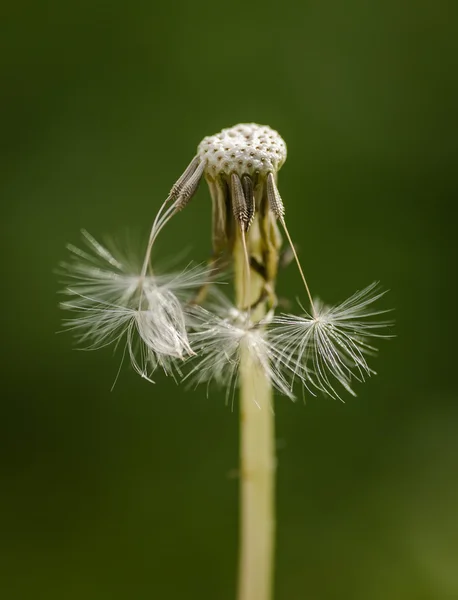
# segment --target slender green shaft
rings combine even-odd
[[[275,523],[275,441],[272,390],[271,385],[259,363],[253,359],[253,354],[241,346],[240,379],[240,523],[238,600],[271,600],[272,596]],[[249,285],[250,289],[246,290],[247,282],[245,262],[242,245],[238,239],[234,253],[236,294],[239,307],[248,299],[253,302],[259,298],[262,287],[262,281],[256,273],[251,273]],[[257,322],[264,314],[266,307],[262,304],[258,306],[251,317]]]

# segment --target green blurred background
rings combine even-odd
[[[12,2],[2,8],[1,63],[2,162],[1,167],[4,344],[1,406],[0,593],[6,600],[234,599],[236,571],[237,513],[237,414],[225,406],[223,392],[187,391],[160,375],[153,387],[125,367],[113,392],[109,392],[120,361],[108,349],[95,353],[74,352],[70,335],[61,335],[55,266],[66,257],[65,243],[77,243],[82,226],[98,237],[126,233],[143,238],[161,201],[193,155],[200,138],[242,121],[270,124],[287,140],[289,157],[279,179],[291,232],[298,245],[312,289],[328,302],[337,302],[378,278],[391,290],[384,305],[396,307],[397,339],[383,343],[375,367],[379,373],[343,404],[323,398],[294,403],[279,397],[276,403],[278,446],[278,540],[275,600],[441,600],[458,598],[458,416],[455,349],[456,265],[457,40],[454,30],[456,2],[400,0],[305,2],[87,2]],[[204,185],[190,207],[169,225],[158,246],[164,258],[189,248],[189,255],[203,261],[210,251],[210,199]],[[292,299],[303,293],[297,271],[291,267],[280,276],[279,293]]]

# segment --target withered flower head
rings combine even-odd
[[[197,147],[197,153],[173,187],[155,217],[145,255],[136,269],[132,269],[85,232],[90,253],[70,246],[74,260],[62,266],[71,283],[65,290],[70,299],[62,305],[78,315],[66,324],[79,335],[79,339],[95,347],[127,338],[126,349],[135,370],[147,377],[158,365],[168,372],[180,372],[180,363],[191,357],[193,361],[192,373],[197,374],[199,381],[215,380],[227,384],[227,377],[236,382],[243,353],[264,375],[277,390],[292,398],[293,381],[298,380],[306,387],[318,389],[331,396],[338,397],[333,382],[337,382],[350,392],[352,379],[362,379],[373,372],[364,357],[376,351],[367,341],[372,337],[388,337],[374,331],[390,323],[367,321],[367,317],[378,315],[381,311],[365,310],[383,295],[375,283],[333,308],[326,308],[312,297],[294,245],[286,225],[284,205],[277,186],[277,176],[287,157],[286,145],[279,133],[265,125],[245,122],[204,138]],[[185,208],[197,190],[203,177],[208,183],[213,205],[212,233],[213,253],[208,268],[195,267],[167,276],[153,272],[151,252],[157,236],[175,214]],[[277,273],[280,263],[282,240],[278,225],[282,227],[288,241],[290,254],[296,261],[310,304],[300,317],[289,314],[274,318],[277,299],[275,290]],[[206,306],[215,274],[232,263],[234,267],[236,298],[234,303]]]

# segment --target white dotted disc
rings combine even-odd
[[[205,137],[198,147],[198,155],[206,164],[206,170],[209,175],[213,176],[223,173],[229,176],[233,173],[237,173],[240,177],[245,174],[252,175],[256,173],[266,175],[270,172],[277,172],[286,160],[287,152],[285,142],[277,132],[269,127],[252,123],[248,124],[239,124],[233,127],[224,129],[216,135]]]

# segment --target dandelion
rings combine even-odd
[[[77,314],[65,324],[76,335],[80,343],[92,348],[123,343],[135,371],[149,380],[157,367],[182,379],[209,386],[213,381],[226,389],[226,399],[233,398],[237,389],[240,395],[240,549],[238,600],[267,600],[271,599],[274,534],[275,434],[274,429],[273,390],[294,400],[296,383],[314,395],[320,393],[337,399],[341,388],[353,395],[352,384],[374,373],[367,360],[375,353],[374,338],[390,337],[383,332],[390,322],[375,319],[385,312],[373,307],[384,294],[376,282],[336,306],[327,306],[313,298],[286,222],[284,204],[278,188],[278,174],[287,157],[286,145],[279,133],[267,126],[247,123],[234,126],[202,140],[193,159],[171,189],[154,220],[144,257],[139,264],[109,250],[83,231],[87,251],[70,245],[72,259],[60,268],[67,280],[65,308]],[[172,274],[158,274],[152,266],[151,254],[158,235],[175,215],[189,205],[203,178],[207,181],[212,201],[212,236],[213,252],[208,267],[194,266]],[[276,285],[277,273],[282,263],[282,235],[286,236],[291,256],[296,262],[309,304],[300,315],[286,314],[274,315],[277,307]],[[214,289],[212,281],[229,269],[234,275],[235,299],[230,299]]]

